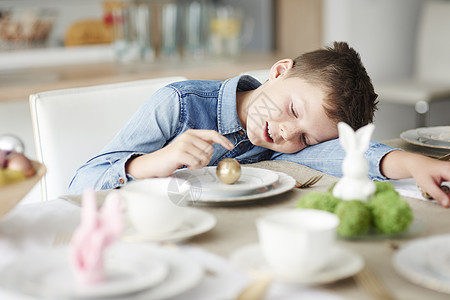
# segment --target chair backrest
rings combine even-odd
[[[450,1],[424,1],[422,13],[418,31],[416,52],[416,75],[420,80],[433,81],[450,82]]]
[[[175,81],[186,80],[182,77],[169,77],[155,79],[134,81],[114,84],[50,91],[30,95],[30,104],[37,159],[47,167],[47,173],[41,181],[42,200],[54,199],[67,193],[68,184],[78,168],[102,149],[128,120],[141,104],[160,88]]]

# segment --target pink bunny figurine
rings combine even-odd
[[[369,146],[371,136],[375,128],[374,124],[369,124],[359,129],[355,132],[348,124],[341,122],[338,125],[340,143],[346,152],[346,155],[342,165],[343,177],[338,181],[333,190],[333,195],[344,200],[356,200],[367,201],[371,198],[375,191],[376,187],[372,180],[368,178],[369,165],[364,155]]]
[[[94,191],[88,191],[83,194],[81,216],[81,222],[79,226],[75,231],[70,244],[69,254],[70,264],[78,283],[89,285],[99,283],[105,279],[103,260],[105,249],[119,237],[123,229],[123,218],[121,200],[120,194],[116,191],[109,193],[100,211],[97,211],[97,203]]]

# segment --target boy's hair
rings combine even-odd
[[[374,92],[374,88],[358,53],[345,42],[334,42],[333,47],[326,47],[326,48],[306,53],[294,59],[294,65],[287,75],[289,77],[299,77],[314,85],[318,85],[325,88],[326,97],[324,108],[326,113],[332,120],[337,122],[342,121],[348,124],[355,130],[369,123],[373,122],[374,113],[377,108],[378,101],[376,99],[378,95]]]

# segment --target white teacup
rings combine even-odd
[[[299,278],[313,274],[321,270],[328,263],[331,256],[336,239],[336,229],[339,223],[339,218],[334,214],[325,211],[310,209],[293,209],[274,213],[259,218],[256,222],[259,239],[263,255],[275,275],[288,280]]]
[[[171,178],[150,178],[152,179],[137,180],[130,182],[119,190],[125,200],[126,205],[127,215],[131,223],[138,232],[149,235],[162,235],[173,231],[180,227],[187,208],[178,206],[174,203],[183,198],[190,191],[190,185],[186,180]]]

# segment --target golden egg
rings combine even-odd
[[[226,158],[222,160],[221,160],[217,166],[216,170],[216,174],[220,181],[227,184],[232,184],[234,183],[240,178],[241,174],[241,167],[238,161],[232,158]]]

